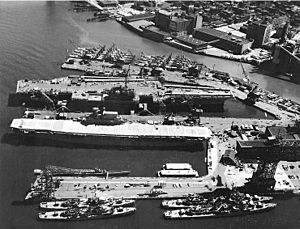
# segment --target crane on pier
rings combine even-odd
[[[244,77],[243,80],[244,81],[247,83],[251,86],[252,86],[251,82],[247,73],[244,68],[243,64],[241,62],[241,65],[243,72]]]
[[[251,105],[255,104],[255,102],[257,102],[260,97],[260,96],[257,92],[258,87],[257,83],[255,86],[253,82],[251,82],[247,73],[244,68],[243,64],[241,62],[241,65],[243,72],[244,77],[243,80],[246,84],[246,86],[249,90],[249,92],[246,99],[245,98],[245,102]]]

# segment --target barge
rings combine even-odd
[[[163,166],[163,167],[157,174],[158,177],[198,177],[199,175],[197,171],[193,169],[191,165],[187,163],[168,163]]]

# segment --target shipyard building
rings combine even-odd
[[[203,27],[195,30],[194,37],[203,41],[214,43],[212,45],[215,47],[231,52],[235,54],[241,54],[247,50],[247,49],[251,48],[253,41],[248,40],[237,36],[233,35],[230,33],[223,32],[215,29]]]

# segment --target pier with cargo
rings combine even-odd
[[[199,103],[203,112],[223,111],[225,101],[233,97],[238,99],[278,118],[289,119],[295,115],[299,115],[299,104],[282,98],[258,87],[248,80],[245,72],[245,81],[237,80],[227,74],[212,70],[183,56],[145,56],[144,54],[139,57],[124,52],[114,46],[107,49],[103,46],[96,48],[80,48],[77,54],[70,59],[63,66],[75,70],[85,71],[84,75],[72,75],[47,81],[22,80],[18,81],[16,93],[12,93],[9,98],[9,106],[15,106],[36,107],[41,108],[48,107],[58,109],[63,102],[71,111],[91,111],[93,107],[104,107],[110,110],[115,110],[122,114],[129,114],[133,111],[137,113],[146,108],[153,114],[165,113],[166,107],[168,112],[190,111],[199,108]],[[122,93],[113,100],[109,99],[109,93]],[[121,96],[127,93],[135,94],[126,100]],[[252,103],[247,103],[252,95],[256,96],[255,101],[251,99]],[[170,96],[169,90],[172,90],[172,96]],[[174,96],[176,90],[181,90]]]

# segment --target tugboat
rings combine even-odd
[[[120,207],[114,208],[116,207],[101,206],[103,207],[88,208],[84,208],[70,209],[61,211],[41,212],[39,213],[38,218],[41,220],[49,220],[74,221],[81,220],[98,219],[102,219],[123,216],[132,214],[136,211],[136,207]]]
[[[134,206],[135,202],[134,200],[114,199],[105,199],[93,198],[89,198],[87,199],[71,199],[59,201],[41,202],[40,204],[40,208],[46,210],[65,210],[77,208],[100,207],[102,206],[119,207],[125,207]]]
[[[252,214],[267,211],[272,209],[276,207],[277,203],[266,203],[258,202],[254,203],[255,202],[244,205],[229,205],[224,203],[219,206],[218,208],[214,209],[204,209],[200,207],[185,209],[167,211],[164,213],[164,217],[168,219],[182,219],[197,218],[220,217],[227,217],[243,215]]]

